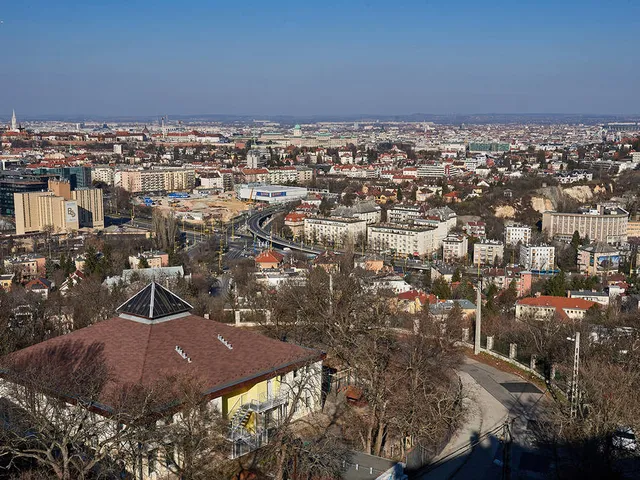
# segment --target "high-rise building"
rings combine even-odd
[[[14,204],[14,193],[42,192],[47,190],[49,176],[45,175],[35,175],[17,171],[5,171],[0,174],[0,215],[13,216],[15,211]]]
[[[58,176],[60,179],[69,181],[72,190],[83,188],[91,188],[92,184],[91,168],[82,166],[74,166],[72,167],[53,167],[55,168],[43,167],[35,169],[32,171],[37,174],[50,174]]]
[[[71,190],[70,183],[66,181],[56,180],[49,180],[49,191],[43,192],[14,193],[16,233],[20,235],[43,231],[48,225],[56,232],[67,232],[84,227],[91,228],[104,228],[103,193],[101,189],[89,189]]]

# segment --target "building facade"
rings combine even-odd
[[[392,254],[403,256],[424,256],[433,254],[433,230],[427,227],[413,226],[404,226],[392,224],[378,224],[367,227],[367,240],[369,248],[375,252],[383,252],[387,251]]]
[[[581,238],[588,238],[593,241],[598,241],[614,244],[627,242],[627,231],[629,212],[618,206],[599,205],[594,209],[588,209],[578,213],[543,212],[542,228],[550,238],[556,238],[566,241],[570,241],[573,235],[577,231]]]
[[[319,243],[325,245],[333,245],[340,246],[349,243],[355,243],[361,240],[365,240],[367,235],[367,226],[366,221],[353,218],[340,218],[332,217],[326,218],[314,217],[304,218],[304,234],[306,242]]]
[[[462,235],[449,235],[442,241],[443,254],[442,259],[446,262],[454,262],[466,258],[468,253],[468,240],[466,236]]]
[[[485,240],[474,244],[473,257],[473,264],[482,266],[487,265],[493,265],[496,261],[501,263],[504,253],[504,246],[502,242],[493,240]]]
[[[521,245],[520,248],[519,262],[525,269],[533,271],[546,271],[553,270],[555,266],[555,247],[544,245]]]
[[[509,225],[506,225],[504,234],[505,236],[505,245],[515,246],[519,244],[525,245],[529,245],[531,241],[532,235],[532,228],[529,226],[518,224],[513,224]]]

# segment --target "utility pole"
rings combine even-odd
[[[511,452],[511,448],[512,438],[510,428],[509,419],[507,419],[503,426],[503,455],[502,476],[502,480],[510,480],[510,472]]]
[[[577,412],[579,392],[578,389],[579,358],[580,342],[580,332],[576,332],[573,340],[575,345],[574,346],[574,357],[570,399],[571,403],[571,418],[575,418]]]
[[[477,355],[480,353],[481,347],[481,300],[482,280],[478,276],[477,291],[477,300],[475,325],[474,348],[474,354]]]

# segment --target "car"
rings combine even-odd
[[[612,437],[612,444],[615,448],[632,452],[635,452],[637,449],[637,443],[636,436],[634,431],[631,427],[625,426],[617,428]]]

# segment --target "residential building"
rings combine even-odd
[[[522,244],[520,247],[520,255],[519,262],[525,269],[536,272],[553,270],[555,267],[555,247],[546,245],[528,245]]]
[[[7,292],[11,291],[15,277],[15,273],[10,273],[6,274],[0,274],[0,287],[3,291]]]
[[[433,318],[437,320],[445,320],[456,305],[460,306],[463,318],[467,319],[473,317],[476,313],[476,305],[467,299],[455,299],[451,300],[446,300],[434,303],[429,305],[429,311]]]
[[[468,235],[476,237],[482,239],[486,237],[486,226],[485,222],[479,221],[468,221],[463,227],[464,232]]]
[[[620,265],[621,256],[619,251],[615,248],[603,242],[595,242],[590,245],[578,248],[578,268],[580,273],[584,275],[605,275],[617,273]]]
[[[497,262],[501,262],[504,254],[504,246],[502,242],[495,240],[482,240],[475,244],[474,243],[473,260],[474,265],[493,265]]]
[[[367,225],[366,221],[355,218],[345,218],[331,217],[327,218],[315,217],[310,217],[304,219],[304,235],[307,242],[341,246],[349,242],[355,243],[366,238],[367,232]]]
[[[387,222],[399,224],[406,223],[410,221],[418,218],[422,216],[421,207],[418,205],[397,205],[387,211]]]
[[[280,254],[280,253],[273,250],[267,250],[260,253],[255,259],[255,263],[259,270],[273,270],[279,268],[283,261],[284,255]]]
[[[520,299],[516,303],[516,319],[521,320],[529,318],[539,320],[549,320],[556,317],[562,320],[582,320],[589,309],[599,304],[595,302],[579,298],[575,298],[551,296],[538,296]]]
[[[22,255],[22,256],[7,258],[4,261],[5,270],[14,274],[17,282],[24,283],[39,277],[44,277],[46,274],[46,258],[42,256],[33,254]]]
[[[532,228],[529,226],[514,223],[505,225],[505,230],[504,235],[505,241],[505,245],[515,246],[519,244],[525,245],[529,245],[531,243],[532,235]]]
[[[147,266],[142,268],[152,268],[169,267],[169,256],[166,252],[160,251],[151,251],[141,252],[140,254],[129,256],[129,264],[132,270],[136,270],[140,268],[140,265],[146,262]]]
[[[91,168],[91,174],[92,182],[100,182],[113,187],[115,175],[115,169],[109,166],[105,167],[96,167]]]
[[[210,189],[215,190],[224,191],[224,179],[222,175],[218,172],[213,172],[205,175],[200,175],[200,184],[201,188],[206,189]]]
[[[468,254],[468,238],[464,235],[456,235],[450,234],[442,241],[443,253],[442,260],[446,262],[455,262],[466,258]]]
[[[110,372],[112,380],[98,394],[99,401],[92,405],[92,414],[109,415],[109,402],[118,392],[131,387],[151,387],[176,378],[189,379],[202,387],[204,401],[207,407],[219,411],[230,423],[226,437],[230,439],[229,456],[237,458],[269,443],[276,428],[282,420],[292,415],[296,420],[321,408],[322,363],[325,356],[322,352],[275,340],[250,331],[191,314],[192,306],[179,297],[157,283],[150,283],[118,308],[116,317],[45,341],[13,353],[11,358],[16,361],[47,355],[47,362],[64,364],[68,359],[54,356],[56,351],[66,351],[63,347],[72,343],[76,349],[88,349],[99,343],[102,354],[94,358]],[[164,466],[169,459],[160,458],[143,464],[143,479],[164,478],[168,473]],[[153,457],[152,447],[144,447],[143,458]],[[4,370],[4,381],[12,381],[12,370]],[[76,393],[71,386],[68,400],[70,404]]]
[[[405,226],[393,224],[377,224],[368,226],[367,230],[368,246],[375,252],[383,252],[387,251],[395,255],[406,256],[421,256],[430,255],[434,252],[433,245],[433,229],[422,226]]]
[[[293,212],[286,215],[284,221],[284,225],[290,229],[292,233],[294,239],[297,239],[304,235],[304,220],[307,216],[306,214],[298,212]]]
[[[45,278],[42,277],[31,280],[25,286],[25,290],[30,291],[39,295],[46,300],[49,296],[49,294],[52,289],[52,282]]]
[[[609,293],[605,292],[599,292],[592,290],[583,290],[581,291],[568,291],[567,297],[572,298],[577,298],[586,300],[594,302],[604,306],[608,306],[610,302],[610,297]]]
[[[314,170],[310,168],[299,166],[296,167],[297,175],[297,183],[301,185],[305,185],[311,183],[313,180],[314,174]]]
[[[115,186],[120,187],[132,193],[170,192],[177,191],[191,191],[195,186],[195,170],[191,169],[166,169],[134,170],[120,170],[115,172],[114,179]]]
[[[599,241],[613,244],[626,243],[629,212],[616,205],[599,204],[594,208],[583,209],[577,213],[564,213],[549,211],[543,213],[542,227],[549,237],[566,241],[570,241],[573,235],[577,231],[581,238],[588,238],[593,241]]]
[[[503,268],[490,268],[482,271],[483,286],[495,285],[498,289],[498,291],[505,290],[513,286],[518,297],[524,297],[530,293],[533,281],[533,276],[532,272],[516,266],[511,266]],[[537,277],[541,274],[536,274]]]
[[[331,214],[331,216],[346,218],[354,218],[365,221],[367,225],[379,223],[381,219],[381,207],[371,200],[370,202],[356,202],[352,207],[342,206],[338,206]]]

